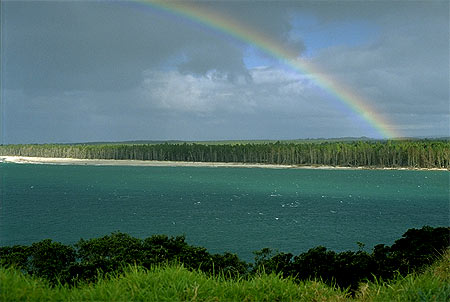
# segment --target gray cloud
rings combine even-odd
[[[139,69],[144,69],[155,65],[169,54],[174,47],[162,39],[163,32],[153,29],[152,24],[161,22],[169,34],[172,26],[163,20],[156,18],[147,23],[148,17],[138,14],[133,15],[129,10],[123,9],[120,16],[111,6],[88,2],[8,2],[3,5],[6,18],[3,33],[5,41],[4,51],[7,56],[5,71],[5,87],[10,88],[24,88],[30,94],[42,90],[99,89],[122,89],[136,84],[139,80]]]
[[[4,141],[9,142],[51,142],[142,139],[208,139],[328,137],[345,136],[379,136],[371,127],[304,76],[279,64],[249,69],[244,63],[248,45],[188,20],[132,3],[80,2],[12,2],[2,2],[2,95],[4,115]],[[323,30],[338,23],[364,20],[373,24],[379,31],[375,37],[359,45],[333,45],[318,52],[311,60],[331,76],[361,95],[384,116],[388,118],[406,135],[449,135],[449,84],[448,2],[419,2],[240,2],[227,2],[202,2],[198,4],[228,16],[269,36],[279,44],[296,51],[301,55],[307,46],[292,25],[292,18],[308,14],[319,20],[315,26]]]
[[[187,55],[187,59],[193,61],[192,70],[215,68],[230,71],[243,71],[242,56],[233,48],[223,44],[219,39],[211,41],[211,33],[199,31],[194,27],[178,23],[160,14],[112,3],[94,2],[7,2],[2,5],[6,18],[3,29],[3,45],[4,53],[7,58],[3,71],[5,79],[5,87],[11,89],[23,88],[31,94],[41,91],[56,91],[76,89],[101,90],[121,90],[139,85],[143,70],[154,68],[181,54]],[[206,59],[206,66],[196,66],[198,53]],[[216,56],[209,59],[205,54],[216,54],[219,46],[222,60]],[[213,61],[222,62],[222,66],[212,66]],[[212,52],[207,50],[216,45]],[[185,70],[190,65],[185,63]]]
[[[449,73],[448,16],[433,4],[425,7],[420,3],[420,12],[408,15],[402,11],[391,11],[377,18],[383,21],[382,30],[378,39],[366,45],[355,47],[338,46],[323,50],[314,60],[318,65],[325,66],[327,72],[364,96],[367,101],[380,112],[385,113],[404,135],[449,135]]]
[[[229,80],[233,80],[242,75],[246,75],[248,78],[248,72],[242,59],[243,55],[242,50],[236,47],[231,46],[223,41],[217,41],[217,43],[207,43],[201,46],[197,45],[194,47],[192,46],[184,50],[183,55],[186,61],[177,65],[179,71],[186,74],[191,73],[201,75],[206,75],[210,70],[215,70],[219,72],[226,73]],[[224,55],[225,52],[230,55]]]
[[[353,121],[335,110],[330,102],[324,101],[308,79],[286,70],[270,68],[259,68],[248,71],[253,80],[250,84],[243,78],[230,82],[225,74],[215,71],[202,75],[185,74],[178,71],[146,71],[140,87],[120,92],[71,91],[50,97],[35,96],[31,98],[23,93],[7,90],[5,99],[15,102],[5,102],[4,106],[8,114],[5,139],[11,143],[36,142],[34,137],[55,142],[141,139],[187,139],[195,140],[221,138],[269,138],[310,137],[312,128],[317,133],[325,136],[327,130],[336,136],[349,130],[355,135],[363,135],[351,128]],[[329,121],[336,121],[333,132],[329,131]],[[28,120],[27,124],[22,123],[24,119]]]

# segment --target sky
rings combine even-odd
[[[57,143],[141,140],[226,140],[358,137],[386,138],[386,129],[397,136],[410,137],[435,137],[450,136],[449,71],[449,1],[314,1],[220,1],[183,3],[195,10],[202,10],[265,38],[293,54],[296,60],[308,62],[313,70],[294,69],[292,64],[257,44],[252,37],[244,38],[237,33],[188,16],[181,10],[168,10],[145,1],[1,1],[1,143]],[[356,111],[348,102],[321,83],[322,78],[331,79],[337,86],[357,97],[367,112]],[[367,119],[372,115],[378,116],[375,120]]]

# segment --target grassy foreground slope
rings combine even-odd
[[[274,274],[263,274],[255,276],[248,280],[240,279],[232,280],[220,277],[209,277],[200,272],[192,272],[180,266],[158,267],[147,270],[137,267],[131,267],[123,274],[110,275],[90,284],[82,284],[77,287],[71,287],[59,285],[52,287],[44,280],[26,276],[17,270],[10,268],[0,268],[0,301],[7,301],[450,301],[450,251],[446,251],[442,258],[420,274],[411,274],[404,277],[400,277],[388,283],[376,282],[362,283],[354,298],[346,291],[330,287],[321,282],[313,281],[304,281],[297,283],[288,278],[284,279]]]

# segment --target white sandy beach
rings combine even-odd
[[[263,168],[276,168],[280,169],[285,168],[299,168],[299,166],[289,165],[260,164],[256,163],[253,164],[249,163],[236,163],[214,162],[196,162],[174,161],[135,160],[123,160],[101,159],[86,159],[64,158],[31,157],[19,156],[0,156],[0,161],[13,163],[34,164],[45,164],[68,165],[87,165],[110,166],[162,166],[185,167],[239,167],[256,168],[254,167]],[[302,167],[300,168],[316,168],[314,167]],[[335,168],[333,167],[321,167],[324,168]]]
[[[356,169],[371,169],[394,170],[422,170],[447,171],[450,169],[440,168],[390,168],[355,167],[323,166],[279,165],[273,164],[243,163],[207,162],[196,162],[174,161],[132,160],[93,159],[58,158],[38,157],[12,156],[0,156],[0,162],[18,163],[25,164],[43,164],[66,165],[85,165],[108,166],[157,166],[180,167],[233,167],[256,168],[289,169],[337,169],[341,170]]]

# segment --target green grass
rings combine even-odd
[[[359,301],[375,301],[379,302],[390,301],[432,301],[441,302],[450,301],[450,250],[448,250],[441,259],[428,268],[423,272],[419,274],[411,274],[404,277],[399,277],[389,282],[377,281],[361,285],[357,297]]]
[[[362,284],[355,297],[351,297],[349,293],[316,281],[308,281],[297,283],[290,279],[283,279],[279,276],[262,274],[249,280],[240,279],[234,280],[228,280],[223,277],[211,277],[199,272],[191,272],[180,266],[158,267],[148,270],[137,267],[131,267],[122,275],[111,275],[91,284],[82,284],[72,288],[61,285],[53,287],[43,280],[29,277],[14,269],[0,268],[0,301],[318,301],[450,301],[450,252],[446,252],[442,259],[420,274],[412,274],[405,277],[400,277],[388,283],[380,281]]]
[[[51,288],[45,281],[28,277],[13,269],[0,269],[0,295],[1,301],[346,301],[346,293],[329,287],[322,283],[310,281],[297,284],[288,279],[283,279],[275,275],[262,275],[249,280],[226,280],[222,278],[212,278],[198,272],[191,272],[180,266],[172,266],[170,267],[157,267],[150,270],[146,270],[136,267],[130,267],[127,272],[122,275],[110,276],[92,284],[82,284],[75,288],[71,288],[62,285]]]

